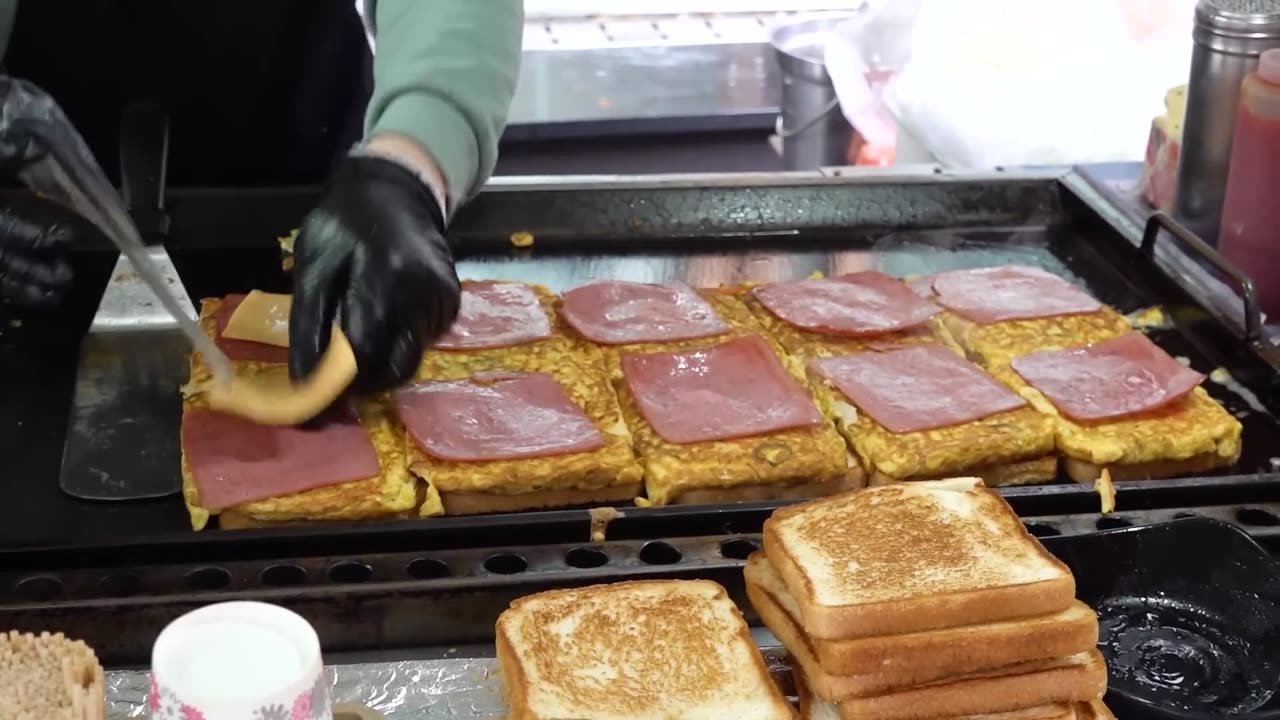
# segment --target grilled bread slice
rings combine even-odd
[[[1106,691],[1106,664],[1100,652],[1094,649],[1071,657],[1033,663],[1026,663],[994,672],[949,679],[875,696],[851,698],[835,704],[843,720],[922,720],[928,718],[947,718],[1023,712],[1028,708],[1092,701]]]
[[[936,717],[948,720],[1102,720],[1115,717],[1108,714],[1092,714],[1094,707],[1099,706],[1106,711],[1100,700],[1094,700],[1089,703],[1057,702],[1001,712],[988,712],[972,714],[956,715],[944,712],[937,714],[938,703],[930,702],[914,713],[905,713],[900,716],[913,718]],[[823,700],[816,695],[802,669],[794,668],[793,673],[798,694],[802,720],[861,720],[872,717],[880,717],[859,714],[845,706]]]
[[[794,662],[803,668],[811,686],[821,698],[838,701],[851,697],[879,694],[953,677],[1036,661],[1073,655],[1094,648],[1098,638],[1098,625],[1095,611],[1077,601],[1064,611],[1044,616],[930,631],[841,640],[812,639],[801,628],[795,603],[761,552],[750,557],[745,572],[747,594],[763,622],[787,649]]]
[[[691,720],[793,720],[796,715],[774,684],[742,616],[721,585],[707,581],[658,580],[631,582],[545,592],[516,600],[497,620],[496,641],[509,711],[508,720],[566,720],[585,717],[595,720],[664,720],[676,717]]]
[[[1031,537],[1007,502],[975,477],[884,486],[856,491],[779,510],[764,524],[763,547],[770,563],[778,571],[798,607],[803,626],[813,638],[841,639],[913,632],[1050,614],[1066,610],[1074,600],[1075,582],[1068,568]]]

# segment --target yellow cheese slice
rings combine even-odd
[[[312,419],[331,406],[351,384],[357,375],[357,364],[353,349],[345,335],[335,326],[328,348],[314,371],[300,382],[292,383],[283,368],[256,376],[236,375],[229,384],[214,380],[205,388],[206,401],[211,409],[235,415],[259,424],[276,426],[297,425]]]
[[[291,295],[269,293],[256,290],[250,292],[235,310],[222,333],[222,337],[229,339],[256,342],[285,348],[289,347],[289,318],[291,306]]]

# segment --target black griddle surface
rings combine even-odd
[[[558,249],[503,252],[460,260],[461,277],[514,279],[542,283],[559,291],[590,279],[613,278],[639,281],[683,280],[698,286],[803,278],[815,272],[831,274],[874,268],[897,275],[1012,263],[1040,266],[1080,284],[1102,301],[1126,313],[1161,304],[1179,327],[1153,330],[1150,335],[1172,355],[1189,358],[1193,367],[1206,373],[1220,367],[1231,367],[1237,381],[1260,391],[1242,394],[1218,382],[1206,381],[1205,387],[1244,422],[1244,455],[1237,465],[1219,475],[1246,475],[1275,472],[1280,452],[1280,425],[1261,409],[1264,403],[1277,404],[1273,374],[1111,230],[1089,226],[1074,229],[1062,227],[992,228],[857,233],[833,232],[752,240],[747,251],[732,239],[685,239],[682,244],[699,252],[674,250],[665,242],[660,251],[646,252],[607,244],[574,253]],[[114,256],[107,253],[87,253],[77,258],[78,286],[66,305],[50,313],[26,313],[0,305],[0,375],[4,386],[0,411],[0,493],[0,547],[128,542],[189,529],[188,518],[178,496],[151,502],[99,503],[76,500],[59,491],[57,479],[80,337],[88,326]],[[218,249],[171,249],[171,255],[193,299],[255,289],[286,290],[274,235]],[[177,442],[178,427],[155,442]]]

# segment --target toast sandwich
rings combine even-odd
[[[794,367],[789,367],[775,345],[761,335],[751,335],[672,353],[633,353],[622,356],[620,363],[632,367],[662,357],[710,356],[749,344],[763,349],[757,361],[765,366],[760,372],[744,372],[742,384],[733,384],[725,393],[736,395],[745,403],[766,385],[767,376],[783,392],[799,393],[800,402],[817,417],[814,424],[730,436],[710,436],[700,440],[680,441],[664,436],[642,406],[636,391],[637,371],[627,372],[616,388],[624,418],[633,438],[635,450],[644,468],[647,502],[654,505],[711,503],[750,500],[805,498],[826,495],[865,485],[863,469],[833,425],[816,408],[813,397]],[[676,418],[699,420],[709,410],[728,407],[736,400],[719,395],[674,412]],[[669,396],[695,398],[694,389],[657,388]],[[719,373],[713,369],[694,383],[703,386]]]
[[[643,470],[633,453],[631,436],[605,372],[603,359],[597,349],[560,340],[546,342],[539,350],[516,353],[429,353],[418,375],[421,382],[466,380],[490,373],[531,373],[551,376],[584,417],[597,430],[602,442],[590,450],[538,456],[459,461],[431,455],[417,442],[411,428],[404,430],[411,471],[437,491],[446,515],[460,515],[576,505],[630,503],[643,492]],[[414,390],[412,384],[397,393]],[[424,504],[424,516],[433,509]]]
[[[962,475],[979,477],[990,487],[1037,483],[1053,480],[1057,470],[1053,421],[964,359],[948,345],[937,343],[918,343],[914,346],[889,347],[810,361],[806,371],[819,403],[857,454],[872,486],[915,480],[931,480]],[[881,412],[915,420],[918,424],[891,428],[881,423]],[[956,422],[941,420],[941,411],[960,411]]]
[[[541,593],[516,600],[497,620],[496,645],[511,720],[674,720],[678,718],[693,720],[792,720],[796,715],[774,683],[739,611],[721,586],[708,581],[659,580],[631,582]]]
[[[220,476],[204,478],[199,475],[227,467],[227,455],[236,455],[234,445],[213,451],[225,457],[208,465],[191,457],[194,447],[222,444],[223,437],[200,437],[204,432],[225,432],[227,420],[212,419],[203,398],[198,394],[184,398],[182,471],[184,500],[194,529],[204,529],[211,515],[219,515],[219,526],[225,529],[263,527],[314,521],[347,521],[411,516],[419,506],[440,503],[427,487],[420,487],[408,470],[403,436],[384,398],[363,399],[353,403],[355,415],[365,434],[354,442],[370,446],[376,461],[367,476],[223,506],[212,504],[201,493],[200,486],[217,487],[229,481]],[[244,441],[245,429],[260,436],[258,450],[244,454],[249,460],[229,458],[243,482],[270,487],[279,480],[280,466],[267,464],[284,462],[286,471],[305,472],[316,457],[273,456],[279,443],[265,438],[297,430],[282,428],[235,429],[248,421],[233,422],[230,430]],[[288,373],[284,366],[260,365],[248,367],[236,366],[236,373],[256,375]],[[333,445],[327,449],[343,454],[343,448]],[[255,460],[264,461],[255,469]]]

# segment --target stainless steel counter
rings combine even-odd
[[[530,20],[525,27],[523,66],[507,134],[508,141],[608,135],[663,134],[717,130],[772,129],[782,82],[768,39],[772,26],[797,14],[793,12],[727,13],[696,13],[617,17],[566,17]]]

